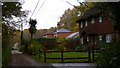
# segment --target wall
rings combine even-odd
[[[105,16],[104,18],[103,16],[103,21],[100,23],[98,18],[95,18],[95,23],[93,24],[87,24],[89,25],[82,28],[79,26],[80,28],[80,33],[84,31],[85,30],[92,30],[96,32],[98,34],[106,34],[114,32],[114,28],[111,22],[107,16]],[[79,25],[81,25],[80,22]],[[88,23],[90,23],[89,21]]]
[[[47,34],[49,35],[44,35],[45,38],[52,38],[53,36],[53,34]]]
[[[71,32],[67,32],[69,33],[63,32],[65,33],[56,33],[55,36],[60,37],[66,37],[70,35],[71,34],[73,33]]]

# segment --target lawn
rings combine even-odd
[[[88,53],[84,52],[65,52],[63,56],[65,57],[63,58],[71,58],[84,57],[88,57]],[[61,53],[55,52],[53,53],[46,53],[46,57],[49,58],[61,58]],[[79,62],[88,61],[88,59],[64,59],[64,62]],[[61,62],[61,59],[47,59],[47,61],[45,62],[52,63],[57,62]],[[40,60],[38,54],[35,58],[35,55],[33,58],[42,62],[44,62],[44,58],[40,58]],[[45,55],[41,54],[42,57],[45,57],[43,56]]]

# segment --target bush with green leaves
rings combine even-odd
[[[6,67],[10,59],[11,53],[11,51],[13,43],[14,42],[10,41],[13,36],[12,36],[10,32],[7,31],[9,31],[8,27],[9,28],[7,25],[2,23],[2,66],[3,68]]]
[[[100,67],[101,68],[109,68],[111,66],[114,68],[120,68],[120,64],[119,66],[120,60],[120,42],[115,41],[110,43],[106,44],[108,43],[103,43],[101,48],[103,49],[99,55],[98,58],[98,62],[97,60],[98,65],[100,65]],[[99,66],[98,66],[98,67],[99,67]]]
[[[65,46],[67,49],[68,50],[76,50],[77,47],[78,49],[80,45],[80,41],[79,37],[75,38],[72,38],[66,39],[66,43]]]
[[[22,41],[22,46],[21,44],[19,50],[23,52],[27,52],[28,50],[29,45],[30,47],[30,40],[28,39],[23,38]]]
[[[74,49],[78,51],[81,50],[82,50],[82,45],[79,45]]]
[[[56,45],[55,49],[58,50],[66,50],[65,43],[66,45],[66,42],[65,37],[57,37],[56,41]]]
[[[34,41],[39,42],[40,45],[42,45],[42,49],[51,50],[53,50],[55,47],[56,43],[56,39],[54,38],[34,38]]]

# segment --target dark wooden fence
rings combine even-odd
[[[88,57],[81,57],[69,58],[65,58],[64,55],[65,52],[87,52],[87,50],[83,50],[79,51],[44,51],[44,62],[48,61],[46,60],[49,59],[60,59],[62,64],[64,61],[64,60],[69,59],[88,59],[88,61],[83,61],[86,62],[90,62],[91,58],[90,54],[90,50],[88,53]],[[49,58],[46,57],[46,53],[48,53],[48,52],[52,53],[55,52],[59,52],[61,54],[61,58]]]
[[[38,56],[39,56],[39,60],[40,58],[44,58],[44,62],[47,62],[47,59],[60,59],[62,64],[63,62],[64,64],[64,60],[69,59],[89,59],[86,61],[82,61],[85,62],[89,63],[93,62],[94,64],[94,60],[95,62],[97,57],[95,57],[96,54],[94,50],[98,50],[99,49],[88,48],[87,50],[73,51],[50,51],[42,50],[44,51],[38,50],[37,49],[33,55]],[[81,57],[69,58],[65,58],[64,55],[65,52],[80,52],[78,53],[84,52],[88,53],[88,56],[86,57]],[[53,52],[57,52],[61,54],[60,57],[61,58],[51,58],[47,57],[47,53],[55,53]],[[44,56],[41,56],[42,53]],[[79,63],[80,63],[80,62],[79,61]]]

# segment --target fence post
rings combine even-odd
[[[91,56],[90,47],[88,47],[88,61],[91,62]]]
[[[40,49],[38,50],[39,60],[41,58],[41,54]]]
[[[94,44],[92,47],[92,60],[94,64]]]
[[[61,61],[63,64],[63,51],[61,51]]]
[[[36,58],[36,51],[34,47],[34,55]]]
[[[46,51],[44,49],[44,62],[46,62]]]

